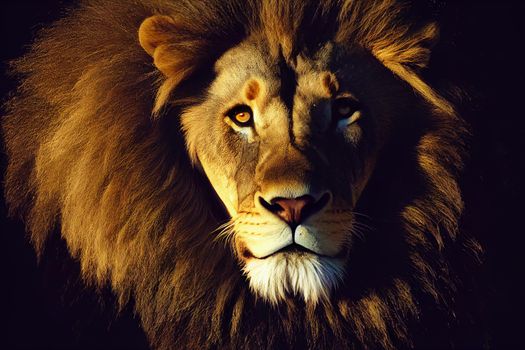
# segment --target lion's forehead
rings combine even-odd
[[[302,52],[289,58],[284,58],[283,56],[273,57],[263,43],[254,43],[250,41],[246,41],[225,52],[215,63],[216,79],[210,90],[214,95],[229,98],[239,92],[245,83],[251,79],[257,79],[265,86],[263,92],[270,97],[278,96],[284,84],[288,83],[291,78],[298,83],[297,87],[304,89],[303,93],[315,93],[317,86],[309,81],[316,78],[328,71],[335,71],[340,64],[337,60],[340,56],[335,53],[334,44],[328,42],[323,45],[315,53],[308,53]],[[283,74],[283,65],[289,72]]]
[[[311,131],[322,131],[330,126],[330,108],[329,101],[332,96],[334,88],[346,84],[337,80],[337,75],[345,76],[340,70],[341,63],[336,59],[334,44],[328,42],[316,52],[310,54],[300,53],[288,60],[283,57],[272,57],[264,45],[247,41],[225,52],[215,63],[216,77],[209,89],[209,95],[214,102],[215,114],[222,115],[234,105],[248,105],[253,109],[256,139],[262,145],[261,150],[287,147],[291,137],[299,142],[308,141]]]

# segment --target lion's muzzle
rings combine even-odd
[[[261,205],[285,221],[293,230],[302,222],[310,216],[322,210],[330,201],[331,195],[328,191],[318,199],[309,194],[294,198],[275,197],[268,201],[266,201],[261,195],[258,199]]]

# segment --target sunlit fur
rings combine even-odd
[[[426,66],[437,31],[435,24],[423,25],[408,18],[401,5],[392,0],[340,1],[167,1],[88,1],[39,35],[28,54],[12,64],[21,82],[10,101],[2,124],[8,158],[5,192],[11,215],[23,218],[36,250],[41,253],[49,233],[57,225],[72,255],[79,261],[84,279],[91,284],[112,286],[122,306],[131,298],[152,346],[161,349],[184,348],[400,348],[418,344],[432,319],[432,331],[445,328],[456,315],[454,297],[459,286],[456,272],[480,247],[460,234],[459,221],[463,206],[457,180],[462,164],[464,129],[451,104],[422,80],[418,72]],[[176,116],[182,109],[206,98],[201,93],[209,82],[207,71],[218,57],[256,28],[274,51],[290,57],[307,45],[313,47],[327,39],[363,48],[393,73],[411,101],[391,101],[398,106],[407,103],[425,127],[416,125],[410,136],[399,138],[411,148],[385,155],[361,199],[371,220],[361,242],[355,245],[342,281],[327,301],[314,306],[292,297],[275,307],[259,300],[250,290],[229,246],[211,234],[221,225],[220,207],[206,179],[192,167]],[[156,14],[169,15],[175,22],[171,43],[152,58],[138,43],[138,28],[145,19]],[[289,280],[282,287],[306,292],[309,283]],[[314,261],[304,274],[307,281],[313,277]]]
[[[258,259],[250,259],[243,268],[243,272],[250,275],[250,285],[254,292],[260,297],[270,300],[273,304],[277,304],[281,300],[285,300],[288,294],[303,295],[306,303],[315,302],[319,300],[329,300],[329,294],[343,278],[344,272],[341,267],[330,258],[317,256],[310,254],[301,255],[285,253],[283,257],[273,255],[262,261]]]

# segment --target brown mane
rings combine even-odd
[[[109,2],[89,0],[41,34],[27,55],[13,63],[14,72],[22,77],[18,90],[7,106],[8,114],[3,120],[3,131],[9,160],[5,191],[11,214],[24,218],[37,252],[41,252],[51,228],[58,225],[72,255],[79,259],[86,282],[96,285],[110,284],[123,305],[132,297],[152,345],[157,348],[222,346],[236,348],[295,346],[339,348],[394,347],[413,343],[411,334],[434,312],[450,316],[454,309],[453,296],[457,283],[450,257],[458,254],[466,243],[468,252],[478,252],[477,244],[457,238],[463,205],[456,177],[462,166],[464,127],[450,103],[425,83],[417,73],[427,64],[430,46],[437,35],[436,27],[407,21],[403,6],[393,1],[324,1],[322,5],[305,1],[154,1]],[[349,273],[361,282],[347,284],[334,295],[331,303],[312,309],[293,300],[275,309],[252,297],[229,249],[211,238],[222,217],[208,183],[191,167],[176,117],[181,108],[201,98],[202,87],[208,82],[214,59],[256,29],[264,33],[267,42],[286,42],[285,55],[328,39],[364,47],[416,92],[423,122],[410,141],[398,147],[411,151],[400,168],[386,161],[380,166],[396,179],[395,202],[375,213],[386,218],[373,223],[376,232],[361,246],[363,252],[357,256]],[[168,79],[157,70],[138,42],[137,31],[143,20],[154,14],[169,14],[181,28],[166,63],[175,74]],[[386,187],[382,178],[372,179],[364,207]],[[152,120],[152,110],[160,117]]]

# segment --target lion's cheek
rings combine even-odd
[[[229,215],[233,217],[237,215],[238,211],[238,202],[237,183],[229,176],[220,170],[210,166],[204,162],[202,162],[203,168],[205,173],[213,188],[217,194],[228,211]]]
[[[351,186],[352,200],[352,207],[356,207],[355,206],[372,175],[373,171],[375,167],[377,156],[375,155],[370,155],[366,160],[362,170],[360,174],[357,179],[353,182]]]
[[[347,227],[336,222],[325,225],[321,224],[316,226],[312,225],[299,225],[294,234],[294,242],[318,254],[326,256],[338,256],[344,248],[344,244],[350,240],[348,230],[351,224],[348,219]]]

